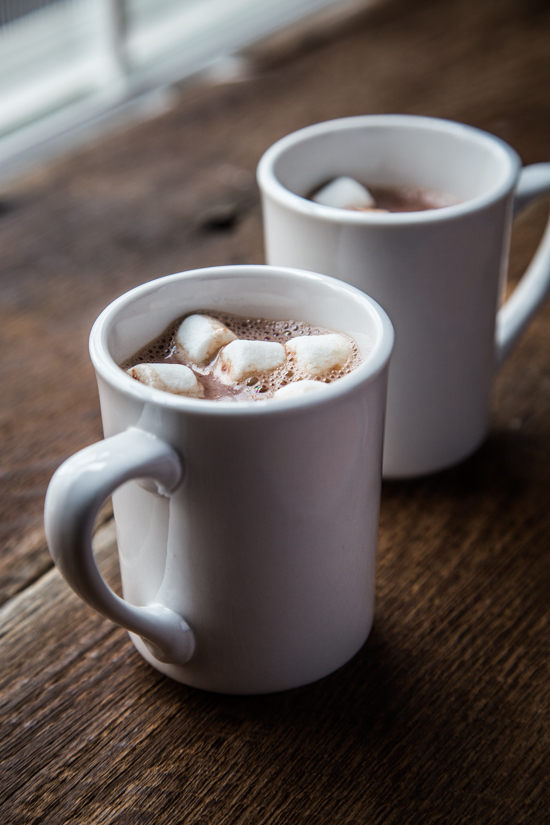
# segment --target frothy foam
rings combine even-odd
[[[324,384],[329,384],[353,371],[363,361],[357,345],[349,336],[299,321],[291,320],[272,320],[239,316],[227,313],[208,310],[195,312],[176,320],[156,339],[152,341],[120,366],[126,371],[137,364],[151,363],[164,364],[183,364],[192,370],[203,389],[203,397],[208,400],[237,401],[257,401],[272,398],[277,391],[284,387],[298,382],[315,380]],[[286,356],[279,366],[263,369],[260,361],[257,369],[227,384],[219,378],[219,363],[224,360],[224,346],[208,364],[195,364],[178,344],[177,334],[183,322],[192,315],[206,316],[219,322],[241,341],[273,342],[284,345],[296,339],[333,335],[344,342],[342,351],[347,352],[347,358],[340,357],[334,362],[312,374],[306,362],[296,356],[296,350],[302,349],[303,345],[285,347]]]

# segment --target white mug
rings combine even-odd
[[[396,343],[390,371],[384,452],[384,477],[401,478],[422,475],[449,467],[471,454],[485,438],[489,424],[490,391],[495,371],[520,335],[550,287],[550,231],[548,227],[533,262],[510,298],[498,309],[505,285],[512,215],[537,196],[550,192],[550,164],[537,164],[521,170],[518,155],[500,139],[472,127],[433,118],[396,115],[374,115],[341,119],[310,126],[279,140],[263,155],[257,171],[262,196],[267,264],[293,266],[337,277],[365,291],[385,308],[395,327]],[[352,211],[317,204],[305,197],[316,188],[339,175],[352,176],[368,186],[420,186],[452,194],[462,202],[439,209],[393,214]]]
[[[57,469],[47,492],[45,514],[46,534],[51,553],[66,580],[80,597],[105,616],[127,629],[139,653],[160,672],[189,685],[224,693],[259,693],[283,690],[317,680],[344,664],[365,642],[372,624],[384,419],[388,365],[393,343],[393,328],[383,309],[357,289],[325,276],[290,269],[256,266],[230,266],[179,273],[139,286],[118,299],[102,312],[91,331],[90,353],[97,375],[105,440],[82,450]],[[131,379],[118,365],[163,332],[172,321],[191,311],[211,309],[267,319],[300,320],[351,335],[365,359],[354,371],[317,392],[291,399],[241,403],[184,398],[151,388]],[[119,598],[103,580],[94,562],[91,541],[94,519],[103,501],[112,491],[124,599]]]

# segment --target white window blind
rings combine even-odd
[[[332,6],[353,5],[353,0],[0,0],[0,175],[7,162],[139,96],[201,70],[215,59],[232,53],[267,35],[312,13]]]

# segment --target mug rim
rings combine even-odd
[[[124,293],[108,305],[100,314],[94,323],[89,336],[89,353],[95,370],[109,385],[141,402],[192,414],[232,416],[253,415],[279,415],[286,412],[309,408],[335,400],[353,391],[360,385],[375,378],[388,364],[394,346],[394,333],[393,326],[387,314],[379,304],[359,289],[332,277],[296,268],[264,265],[229,265],[189,270],[151,280]],[[108,335],[120,312],[137,299],[161,289],[165,286],[180,281],[243,277],[256,278],[261,275],[315,283],[322,282],[334,290],[346,293],[357,301],[366,304],[377,328],[376,342],[363,362],[350,373],[324,387],[322,392],[309,393],[293,398],[241,403],[192,398],[173,394],[144,385],[127,375],[111,356],[108,345]]]
[[[399,114],[378,114],[347,117],[320,122],[295,131],[278,140],[266,150],[258,163],[256,177],[261,191],[286,208],[314,219],[353,225],[398,225],[421,224],[453,220],[467,214],[481,210],[504,196],[515,187],[521,167],[521,161],[518,154],[504,140],[479,128],[445,119],[426,116]],[[278,159],[287,151],[297,145],[323,134],[381,126],[393,126],[401,128],[424,129],[466,137],[489,148],[500,157],[502,164],[507,164],[508,168],[502,182],[483,194],[459,203],[424,211],[387,213],[354,211],[320,204],[294,193],[282,184],[275,174],[274,167]]]

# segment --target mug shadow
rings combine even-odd
[[[209,694],[165,683],[159,688],[164,697],[188,710],[191,703],[194,716],[208,718],[200,746],[214,757],[216,766],[230,753],[233,781],[241,786],[239,813],[255,808],[261,823],[260,810],[292,810],[292,818],[273,819],[278,822],[314,823],[322,810],[323,821],[350,822],[417,821],[422,807],[438,814],[446,822],[466,821],[473,811],[483,814],[483,786],[498,767],[491,744],[499,735],[495,700],[485,703],[485,712],[478,713],[468,692],[449,682],[447,675],[430,667],[428,651],[397,649],[385,638],[384,627],[375,627],[363,649],[339,671],[311,685],[278,694],[242,697]],[[225,788],[220,785],[218,803],[227,807],[227,816],[231,819],[234,802],[225,796]],[[493,815],[500,806],[492,800]]]
[[[455,466],[437,473],[414,479],[383,481],[383,489],[386,496],[407,495],[418,490],[427,491],[433,495],[454,497],[474,493],[486,493],[494,496],[511,490],[520,491],[526,487],[533,488],[543,481],[550,487],[550,474],[547,462],[541,460],[543,451],[550,455],[550,431],[543,440],[525,431],[497,429],[491,432],[483,444],[469,457]]]
[[[336,823],[419,822],[428,811],[446,823],[518,821],[514,812],[527,811],[535,822],[541,810],[535,789],[543,783],[544,759],[535,732],[527,729],[520,711],[530,671],[537,666],[536,653],[505,614],[500,589],[520,587],[533,628],[547,615],[550,569],[547,548],[548,524],[540,526],[540,515],[550,497],[549,438],[496,429],[477,452],[458,467],[422,479],[383,483],[381,534],[385,557],[381,576],[375,625],[362,650],[340,670],[313,684],[283,693],[258,696],[228,696],[211,694],[172,683],[141,663],[141,675],[148,682],[152,701],[169,709],[172,723],[156,736],[163,744],[176,784],[215,770],[210,802],[225,811],[229,822],[254,812],[257,823],[315,823],[319,818]],[[496,599],[482,631],[468,612],[452,619],[446,617],[444,598],[458,599],[461,587],[445,591],[437,612],[427,600],[416,609],[425,614],[414,620],[414,595],[406,596],[409,579],[392,592],[392,577],[401,575],[400,560],[426,549],[425,565],[435,585],[446,562],[441,548],[481,513],[485,520],[478,548],[459,538],[447,553],[482,559],[469,573],[480,598]],[[417,549],[406,540],[411,523],[442,519],[440,548],[419,541]],[[173,734],[182,725],[192,732],[192,751],[181,765],[181,738]],[[508,650],[519,662],[511,680],[496,655]],[[403,521],[390,542],[383,539],[397,513]],[[516,769],[527,758],[534,766],[529,774]]]
[[[503,575],[512,575],[522,566],[522,575],[528,577],[532,597],[545,611],[550,591],[550,568],[545,562],[550,534],[550,430],[536,434],[495,428],[481,447],[469,458],[457,466],[433,475],[418,479],[384,482],[382,488],[380,546],[384,546],[384,539],[391,535],[390,541],[404,540],[405,524],[400,534],[392,527],[398,518],[426,529],[438,526],[440,553],[446,541],[457,552],[466,552],[460,541],[472,544],[478,553],[492,559],[503,569]],[[526,569],[529,563],[536,564],[537,572]]]

